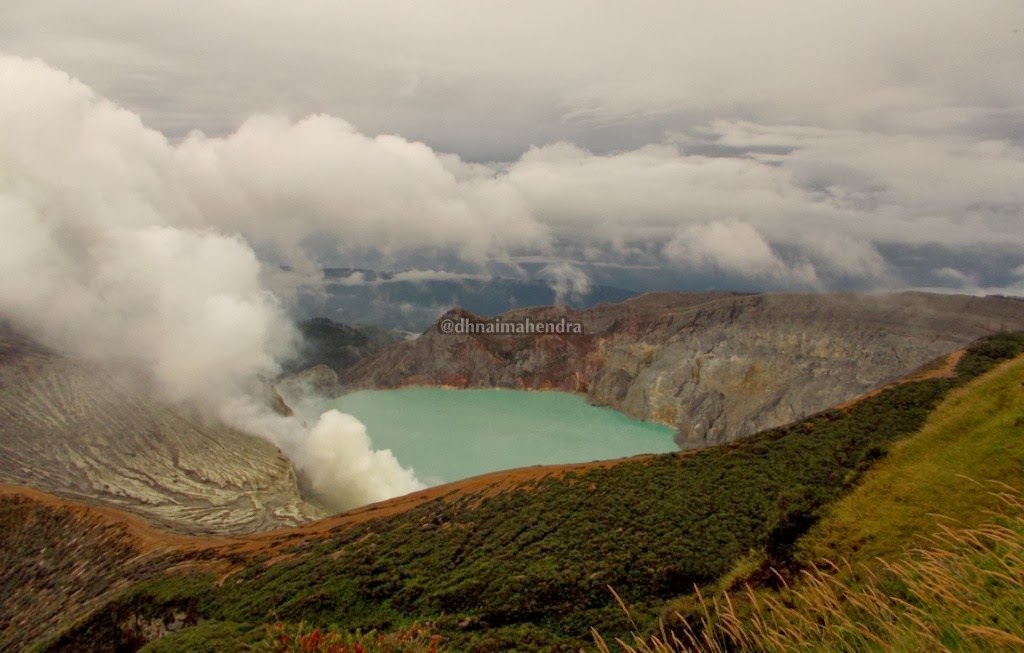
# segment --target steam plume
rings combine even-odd
[[[561,305],[570,300],[579,300],[591,291],[590,279],[585,272],[578,267],[567,262],[551,263],[541,269],[537,275],[545,279],[555,294],[555,303]]]
[[[249,395],[255,381],[278,373],[278,363],[293,351],[297,337],[278,300],[263,288],[259,261],[247,241],[212,227],[194,187],[196,167],[183,168],[182,159],[190,150],[172,147],[161,134],[145,128],[135,115],[95,96],[89,88],[40,63],[0,56],[0,314],[52,347],[81,356],[126,361],[151,372],[161,392],[171,401],[193,401],[234,426],[272,440],[292,458],[302,478],[324,504],[338,510],[404,493],[421,486],[410,470],[403,469],[389,452],[374,452],[364,429],[353,417],[329,412],[309,431],[296,419],[277,416]]]

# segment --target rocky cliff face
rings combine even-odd
[[[249,532],[302,523],[320,514],[301,499],[290,462],[270,443],[205,419],[196,408],[188,405],[168,405],[156,399],[145,377],[130,371],[68,358],[46,350],[7,329],[0,329],[0,482],[23,484],[64,496],[123,508],[178,531],[228,533]]]
[[[953,296],[907,293],[891,295],[811,294],[650,293],[621,303],[601,305],[584,311],[560,308],[535,308],[505,313],[502,320],[568,318],[583,322],[585,335],[500,336],[496,335],[446,335],[436,325],[414,341],[400,343],[342,373],[342,380],[351,386],[385,388],[413,385],[565,390],[585,394],[594,403],[611,406],[632,417],[663,423],[678,428],[677,443],[686,449],[726,442],[809,415],[868,392],[980,337],[1001,330],[1024,330],[1024,301],[1013,298]],[[476,317],[457,309],[445,318]]]
[[[302,346],[296,359],[285,363],[285,371],[292,374],[317,364],[321,364],[336,370],[347,368],[369,355],[375,354],[390,345],[404,340],[405,336],[399,332],[375,326],[363,326],[355,327],[336,322],[324,317],[320,317],[301,322],[297,325],[302,338]]]

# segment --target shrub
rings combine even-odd
[[[1024,502],[1016,491],[1000,493],[1004,507],[989,524],[970,529],[943,528],[922,547],[893,562],[881,561],[878,565],[838,566],[806,570],[798,584],[779,593],[758,592],[749,587],[737,596],[726,592],[708,602],[701,598],[704,615],[695,621],[679,616],[679,623],[647,638],[635,634],[632,641],[616,640],[627,653],[708,653],[745,652],[786,653],[800,651],[932,651],[938,653],[1024,651]],[[610,645],[594,630],[594,642],[601,653],[611,652]]]
[[[313,626],[301,622],[297,624],[278,623],[268,627],[267,637],[257,650],[273,653],[437,653],[443,650],[440,636],[432,633],[430,626],[415,624],[397,632],[389,633],[375,633],[346,632],[328,627]]]

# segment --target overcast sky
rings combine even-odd
[[[320,264],[514,271],[517,261],[540,257],[594,273],[596,263],[657,270],[700,286],[800,289],[929,287],[1024,294],[1024,2],[944,0],[843,3],[750,0],[733,2],[483,1],[384,2],[296,1],[3,0],[0,4],[0,52],[11,56],[0,72],[9,84],[0,97],[45,134],[91,123],[80,118],[118,106],[141,121],[77,135],[68,147],[149,148],[138,164],[152,167],[151,176],[109,182],[163,216],[153,222],[239,234],[265,260],[312,267]],[[75,167],[101,175],[91,154]],[[24,166],[24,160],[9,155],[6,166]]]

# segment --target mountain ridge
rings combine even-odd
[[[584,310],[561,307],[534,307],[500,314],[501,321],[574,319],[583,323],[584,335],[551,334],[522,336],[443,334],[439,326],[444,319],[486,320],[461,309],[451,311],[417,339],[393,345],[341,372],[341,381],[351,388],[389,388],[417,385],[555,390],[582,393],[594,404],[610,406],[632,417],[661,423],[677,428],[677,443],[685,449],[732,441],[755,432],[786,423],[864,394],[984,335],[1024,328],[1024,301],[1015,298],[903,293],[889,295],[841,294],[766,294],[657,292]]]

